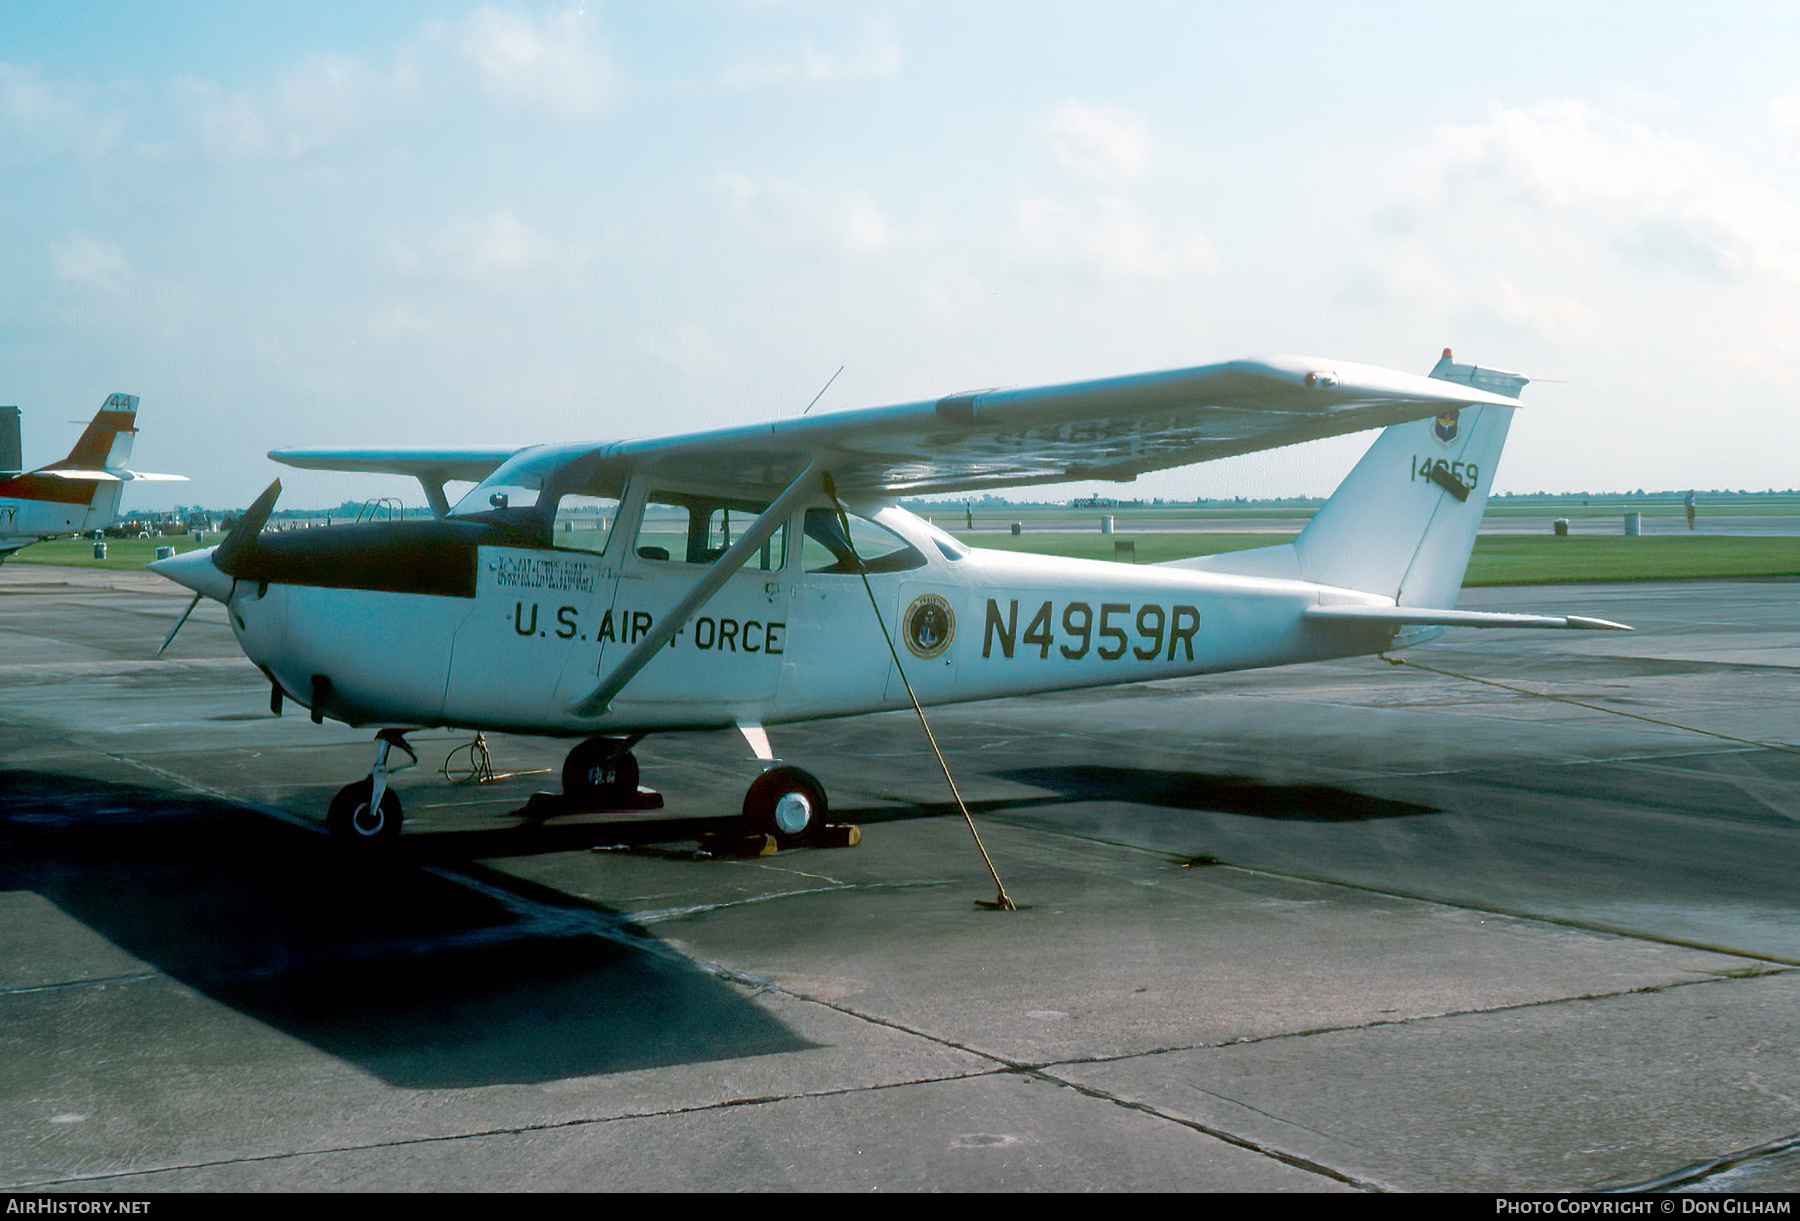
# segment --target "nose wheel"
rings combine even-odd
[[[332,799],[327,811],[327,827],[333,839],[346,844],[366,846],[393,840],[399,835],[403,819],[402,806],[398,796],[389,786],[390,774],[416,766],[418,758],[399,729],[384,729],[377,733],[374,764],[368,777],[345,786]],[[397,746],[411,761],[394,766],[389,763],[391,752]]]
[[[350,843],[366,843],[390,841],[398,836],[403,819],[402,805],[396,793],[386,788],[378,802],[373,799],[373,780],[366,778],[343,787],[333,798],[327,812],[327,827],[334,839]]]

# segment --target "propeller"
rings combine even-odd
[[[190,602],[168,634],[157,651],[156,656],[160,657],[173,641],[183,625],[204,596],[202,592],[196,592]]]
[[[181,615],[157,651],[157,657],[165,652],[202,598],[209,596],[221,602],[227,601],[236,576],[242,569],[273,509],[282,489],[277,479],[253,502],[220,543],[211,548],[153,562],[149,566],[152,571],[195,590],[195,596]]]
[[[244,558],[255,545],[257,538],[267,521],[282,490],[281,482],[277,478],[252,504],[213,551],[211,557],[213,565],[226,574],[235,576]]]

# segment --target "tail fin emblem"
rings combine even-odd
[[[1458,432],[1458,425],[1460,408],[1454,408],[1435,418],[1434,433],[1440,442],[1447,444],[1455,440]]]

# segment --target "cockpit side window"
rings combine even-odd
[[[552,545],[559,548],[569,548],[597,553],[604,551],[621,503],[617,496],[605,496],[571,492],[557,498],[553,512]]]
[[[708,564],[717,559],[750,528],[766,506],[752,502],[669,492],[653,492],[647,499],[634,550],[640,559],[671,563]],[[777,571],[786,564],[787,525],[784,521],[743,567],[748,570]]]
[[[847,538],[837,510],[829,508],[813,508],[806,511],[802,560],[805,571],[812,573],[852,574],[863,571],[873,574],[903,571],[924,566],[927,560],[913,545],[886,527],[854,514],[847,514],[850,531]]]

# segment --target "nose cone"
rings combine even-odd
[[[214,547],[190,551],[169,559],[152,561],[148,566],[154,572],[214,600],[224,602],[230,594],[234,583],[233,579],[213,564]]]

